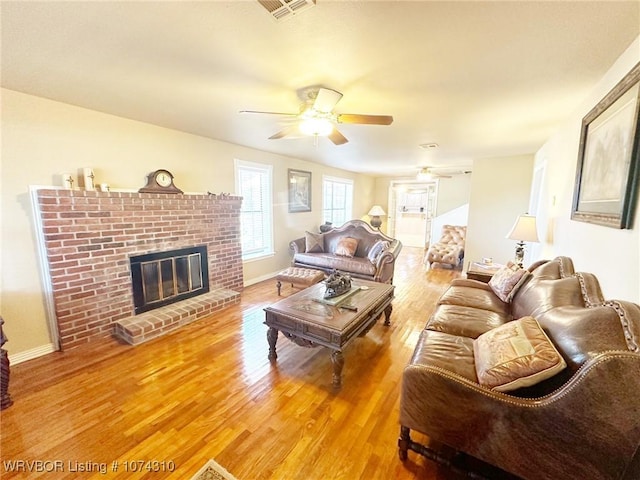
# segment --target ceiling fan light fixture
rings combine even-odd
[[[343,123],[361,125],[390,125],[393,121],[393,117],[389,115],[377,115],[352,113],[342,114],[335,113],[333,109],[343,96],[339,91],[321,87],[307,90],[308,99],[300,108],[299,113],[295,114],[280,112],[262,112],[254,110],[243,110],[242,113],[260,113],[274,115],[283,115],[295,118],[296,122],[273,135],[268,139],[295,138],[300,134],[314,137],[314,145],[318,146],[318,136],[326,137],[336,146],[348,143],[348,139],[338,130],[337,125]]]
[[[418,173],[416,177],[417,180],[422,181],[429,181],[433,179],[433,175],[430,172],[428,168],[421,168]]]
[[[333,130],[333,125],[328,119],[322,118],[306,118],[300,123],[299,128],[302,133],[306,135],[321,136],[328,136]]]
[[[429,150],[438,148],[438,144],[436,143],[426,143],[418,145],[420,148]]]

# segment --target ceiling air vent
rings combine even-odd
[[[258,3],[262,5],[276,20],[280,20],[288,18],[316,5],[316,0],[258,0]]]

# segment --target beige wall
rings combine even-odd
[[[527,212],[532,174],[533,156],[522,156],[479,159],[474,162],[471,188],[467,237],[465,249],[465,271],[470,261],[479,261],[484,257],[492,257],[495,262],[503,264],[514,258],[516,242],[505,238],[519,215]],[[530,263],[529,258],[525,256],[525,264]]]
[[[621,230],[570,220],[582,118],[640,61],[640,37],[638,37],[620,57],[596,86],[580,107],[557,133],[545,143],[535,156],[536,167],[543,167],[545,172],[542,184],[542,193],[538,215],[538,227],[543,243],[538,246],[540,257],[549,258],[559,255],[572,257],[577,271],[591,272],[597,276],[606,297],[640,302],[640,208],[636,207],[635,223],[632,229]]]
[[[375,204],[381,206],[387,214],[389,213],[388,196],[389,187],[392,180],[391,178],[384,177],[380,177],[375,180],[374,189],[374,200],[371,206]],[[387,228],[387,215],[381,218],[383,222],[380,228],[381,231],[388,233]],[[369,222],[369,217],[367,216],[362,220]]]
[[[5,346],[14,360],[52,351],[51,338],[49,333],[29,191],[29,185],[60,185],[60,174],[67,172],[76,174],[79,167],[93,167],[97,183],[108,182],[113,189],[136,190],[145,184],[146,174],[158,168],[166,168],[174,174],[176,185],[186,192],[234,192],[234,158],[273,165],[275,236],[275,256],[266,260],[244,263],[245,284],[267,277],[290,264],[288,241],[302,235],[305,229],[316,231],[322,219],[321,183],[323,174],[354,179],[354,217],[363,217],[373,202],[375,180],[370,177],[163,128],[8,90],[2,89],[1,209],[0,312],[6,322],[4,328],[9,340]],[[313,172],[312,212],[290,214],[287,210],[287,168],[295,168]]]
[[[436,216],[442,215],[464,205],[469,203],[470,199],[471,185],[474,174],[466,174],[464,175],[455,175],[450,178],[443,178],[439,180],[438,189],[438,195],[436,209]]]

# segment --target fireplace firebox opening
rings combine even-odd
[[[147,254],[130,257],[132,285],[135,311],[135,315],[188,298],[209,292],[209,277],[208,270],[207,249],[205,245],[168,251]]]

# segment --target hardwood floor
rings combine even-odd
[[[1,478],[101,478],[188,479],[211,457],[239,479],[452,479],[452,473],[412,453],[404,465],[397,456],[399,392],[402,372],[410,358],[418,336],[443,289],[460,272],[444,269],[427,270],[422,264],[422,249],[404,248],[395,271],[396,296],[389,328],[379,321],[366,336],[356,339],[344,352],[343,388],[336,393],[332,388],[332,368],[329,351],[323,348],[302,348],[280,336],[277,364],[269,363],[263,307],[278,300],[274,281],[266,281],[243,290],[241,304],[135,348],[110,339],[79,349],[53,354],[11,367],[10,390],[15,404],[1,413]],[[63,472],[7,472],[7,461],[50,461],[41,468],[62,466]],[[107,474],[102,474],[94,464],[105,463]],[[283,284],[282,295],[290,295],[292,287]],[[160,463],[140,465],[137,461]],[[175,465],[173,473],[163,470]]]

